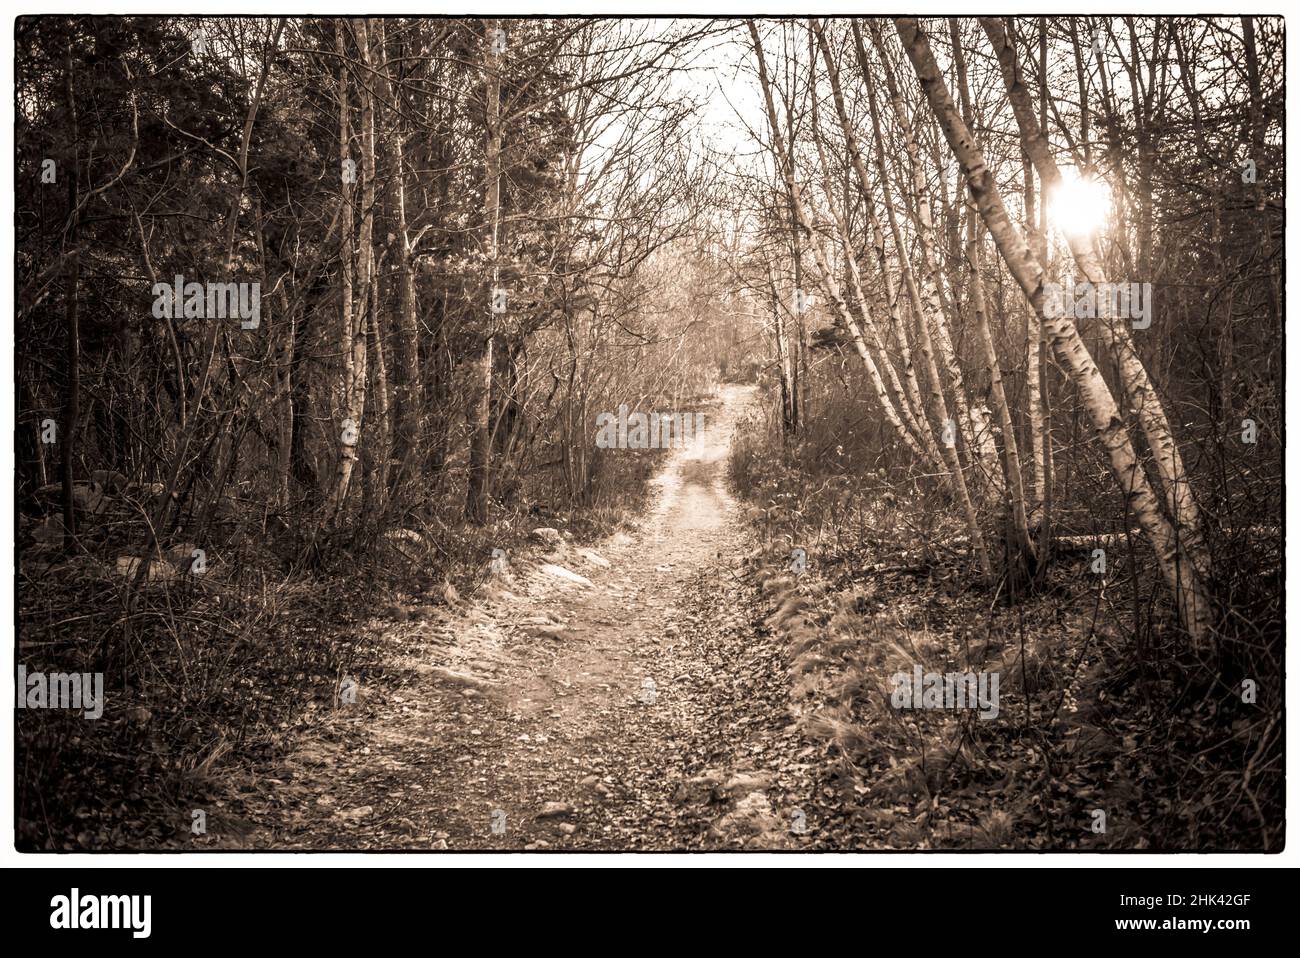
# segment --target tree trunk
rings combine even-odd
[[[366,383],[365,366],[366,353],[365,318],[369,288],[373,193],[373,113],[367,90],[369,79],[361,85],[363,109],[363,210],[360,237],[354,236],[352,206],[354,170],[350,158],[349,92],[344,19],[336,20],[336,51],[340,60],[337,90],[339,113],[339,149],[341,168],[341,223],[340,246],[341,276],[340,307],[340,351],[342,362],[343,421],[337,426],[339,459],[335,479],[325,514],[327,522],[334,524],[341,520],[357,457],[357,446],[360,440]],[[367,37],[364,21],[356,21],[358,46],[364,50]],[[354,304],[354,243],[359,293]],[[364,196],[368,188],[370,203],[365,205]]]
[[[1012,412],[1004,389],[1001,369],[991,331],[982,274],[983,229],[976,210],[966,205],[967,234],[966,255],[971,274],[970,287],[971,308],[990,381],[990,393],[1002,428],[1007,516],[1010,532],[1008,545],[1009,571],[1013,582],[1021,582],[1024,573],[1032,574],[1035,552],[1028,525],[1019,452]],[[958,18],[948,18],[964,121],[971,127],[974,120]]]
[[[769,264],[767,271],[774,328],[781,402],[782,428],[783,437],[787,438],[793,433],[792,398],[790,383],[790,372],[784,325],[782,319],[778,287]]]
[[[497,50],[498,20],[486,18],[484,34],[485,107],[486,125],[485,148],[486,202],[485,245],[491,277],[486,299],[486,319],[488,331],[484,337],[482,351],[474,362],[471,373],[472,382],[467,413],[471,432],[466,510],[466,519],[476,524],[487,522],[490,488],[490,468],[491,446],[490,417],[493,362],[493,342],[495,326],[494,299],[499,276],[497,240],[500,222],[500,186],[502,134],[500,120],[500,82],[503,57]]]
[[[79,160],[77,154],[78,127],[72,56],[70,48],[65,55],[65,84],[72,139],[70,168],[64,171],[68,187],[69,221],[66,241],[71,247],[67,263],[65,320],[67,380],[65,390],[63,414],[59,433],[62,492],[62,514],[65,550],[70,552],[73,548],[76,529],[74,473],[76,428],[80,413],[80,346],[79,311],[80,256],[78,228],[79,214]]]
[[[391,103],[389,131],[393,165],[392,193],[396,214],[396,247],[398,279],[398,312],[389,334],[393,355],[392,377],[394,385],[392,469],[389,475],[391,492],[406,478],[418,473],[417,462],[424,401],[420,369],[417,312],[417,301],[412,242],[406,211],[406,158],[400,88],[393,81],[386,42],[384,20],[377,17],[374,21],[378,36],[377,46],[385,60],[383,72],[387,96]]]
[[[371,305],[368,318],[368,365],[372,371],[373,382],[367,396],[374,409],[374,415],[369,418],[373,427],[370,432],[371,440],[367,445],[369,470],[366,487],[367,502],[364,514],[370,519],[377,521],[386,514],[388,501],[391,425],[388,374],[384,354],[384,329],[381,323],[380,303],[381,299],[380,278],[377,269],[371,285]]]

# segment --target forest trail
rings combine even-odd
[[[785,671],[778,642],[760,626],[751,588],[739,574],[746,538],[735,503],[725,487],[725,465],[734,425],[752,399],[750,389],[730,386],[706,416],[704,437],[674,453],[652,484],[652,504],[632,535],[620,532],[589,551],[562,541],[537,562],[518,563],[479,599],[441,621],[395,625],[386,637],[402,679],[397,690],[358,691],[355,704],[340,706],[273,777],[278,790],[262,804],[245,795],[242,810],[260,824],[235,842],[238,847],[458,849],[645,849],[798,847],[812,837],[801,797],[811,794],[810,754],[789,724]],[[573,582],[556,568],[582,576]]]

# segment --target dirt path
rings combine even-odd
[[[807,749],[788,726],[787,681],[776,641],[757,621],[752,588],[738,575],[746,541],[723,476],[732,430],[751,393],[733,386],[707,421],[703,440],[674,454],[656,482],[655,504],[634,535],[618,534],[590,551],[562,542],[546,555],[518,559],[485,600],[440,621],[394,626],[384,634],[400,677],[396,691],[358,692],[356,704],[339,708],[277,774],[266,802],[240,801],[242,814],[262,823],[236,843],[244,847],[516,849],[650,849],[799,847],[813,836],[800,799],[812,790]],[[556,567],[583,578],[570,581]]]

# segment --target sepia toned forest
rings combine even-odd
[[[21,674],[99,676],[97,718],[17,688],[15,828],[20,850],[282,848],[1280,850],[1283,840],[1284,30],[1279,17],[735,18],[41,17],[15,25],[17,661]],[[890,695],[913,672],[981,676],[980,711]],[[623,408],[697,424],[690,450],[600,432]],[[552,711],[531,711],[542,683]]]

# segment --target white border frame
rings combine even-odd
[[[444,868],[449,867],[688,867],[695,866],[872,868],[1033,867],[1050,868],[1167,868],[1295,867],[1300,857],[1296,844],[1297,815],[1294,788],[1288,788],[1286,846],[1282,853],[1113,853],[1095,852],[995,853],[810,852],[805,854],[723,853],[457,853],[267,852],[245,853],[16,853],[14,846],[14,774],[12,755],[15,691],[9,677],[15,672],[14,449],[11,441],[3,451],[4,508],[0,509],[0,538],[6,546],[3,573],[4,680],[0,684],[0,792],[0,828],[6,836],[0,849],[0,866],[42,868],[169,867],[173,868],[296,867]],[[998,14],[1105,14],[1106,10],[1086,10],[1084,0],[1047,0],[977,3],[978,10],[925,0],[881,4],[879,11],[842,0],[742,0],[711,0],[694,13],[687,2],[559,0],[544,4],[517,2],[464,5],[419,4],[406,0],[379,0],[374,11],[360,12],[355,4],[331,0],[275,0],[261,3],[184,0],[178,3],[137,2],[125,4],[131,14],[228,16],[277,14],[311,16],[401,15],[500,16],[584,15],[666,17],[677,16],[858,16],[912,13],[922,16]],[[121,1],[79,0],[27,5],[4,21],[3,176],[4,267],[0,287],[12,330],[15,287],[14,256],[14,102],[14,17],[47,14],[125,15]],[[1226,4],[1195,8],[1161,0],[1114,11],[1115,15],[1228,15]],[[7,387],[0,398],[1,422],[15,422],[14,356],[6,344],[1,349]],[[1288,347],[1285,408],[1288,420],[1300,414],[1300,387]],[[1300,574],[1293,562],[1286,575],[1286,621],[1296,621]],[[1288,764],[1294,768],[1295,744],[1300,738],[1300,703],[1293,702],[1286,722]],[[1278,0],[1249,4],[1252,15],[1284,16],[1286,7]],[[1287,675],[1297,676],[1297,643],[1293,639],[1285,650]],[[1284,451],[1286,473],[1296,477],[1298,452],[1293,447]],[[1285,140],[1297,144],[1294,110],[1287,109]],[[1286,75],[1296,76],[1296,44],[1287,43]],[[1294,258],[1296,229],[1285,236],[1286,259]],[[1286,178],[1293,172],[1300,145],[1286,157]]]

